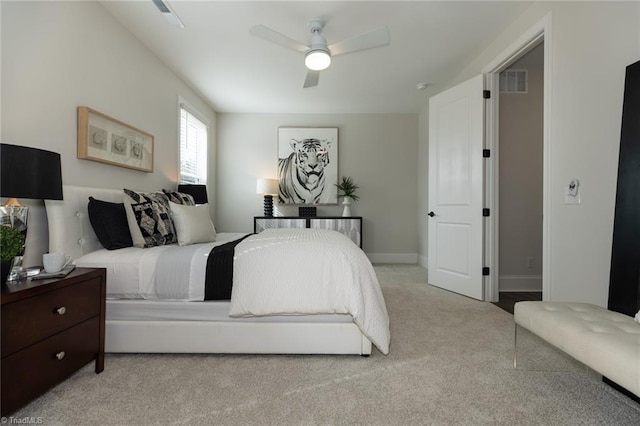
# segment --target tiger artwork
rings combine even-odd
[[[322,198],[325,187],[325,168],[330,162],[328,149],[332,146],[330,141],[312,138],[299,141],[292,138],[289,143],[293,151],[287,158],[280,158],[278,162],[279,194],[281,202],[287,204],[312,204],[328,202]]]

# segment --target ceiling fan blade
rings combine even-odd
[[[314,87],[318,85],[320,72],[319,71],[309,70],[305,79],[305,81],[303,87],[304,88]]]
[[[388,27],[382,27],[375,30],[356,36],[344,40],[333,44],[328,47],[333,56],[339,55],[361,50],[383,46],[390,43],[390,37]]]
[[[307,46],[276,31],[270,28],[263,25],[257,25],[251,28],[250,33],[255,36],[272,42],[282,46],[286,48],[292,49],[302,53],[306,52],[309,48]]]

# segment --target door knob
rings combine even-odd
[[[435,216],[435,213],[432,211],[431,210],[428,214],[428,216],[433,217]]]

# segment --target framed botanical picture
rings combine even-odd
[[[286,204],[337,204],[337,190],[336,186],[338,174],[338,128],[318,128],[278,128],[278,173],[280,202]]]
[[[78,149],[77,154],[78,158],[91,160],[146,172],[153,172],[153,162],[154,136],[102,113],[82,105],[78,110]]]

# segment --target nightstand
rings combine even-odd
[[[101,373],[104,368],[106,270],[101,268],[77,268],[66,277],[59,279],[35,280],[25,279],[15,283],[3,284],[1,292],[1,410],[2,417],[16,410],[64,380],[91,361],[95,359],[95,373]]]

